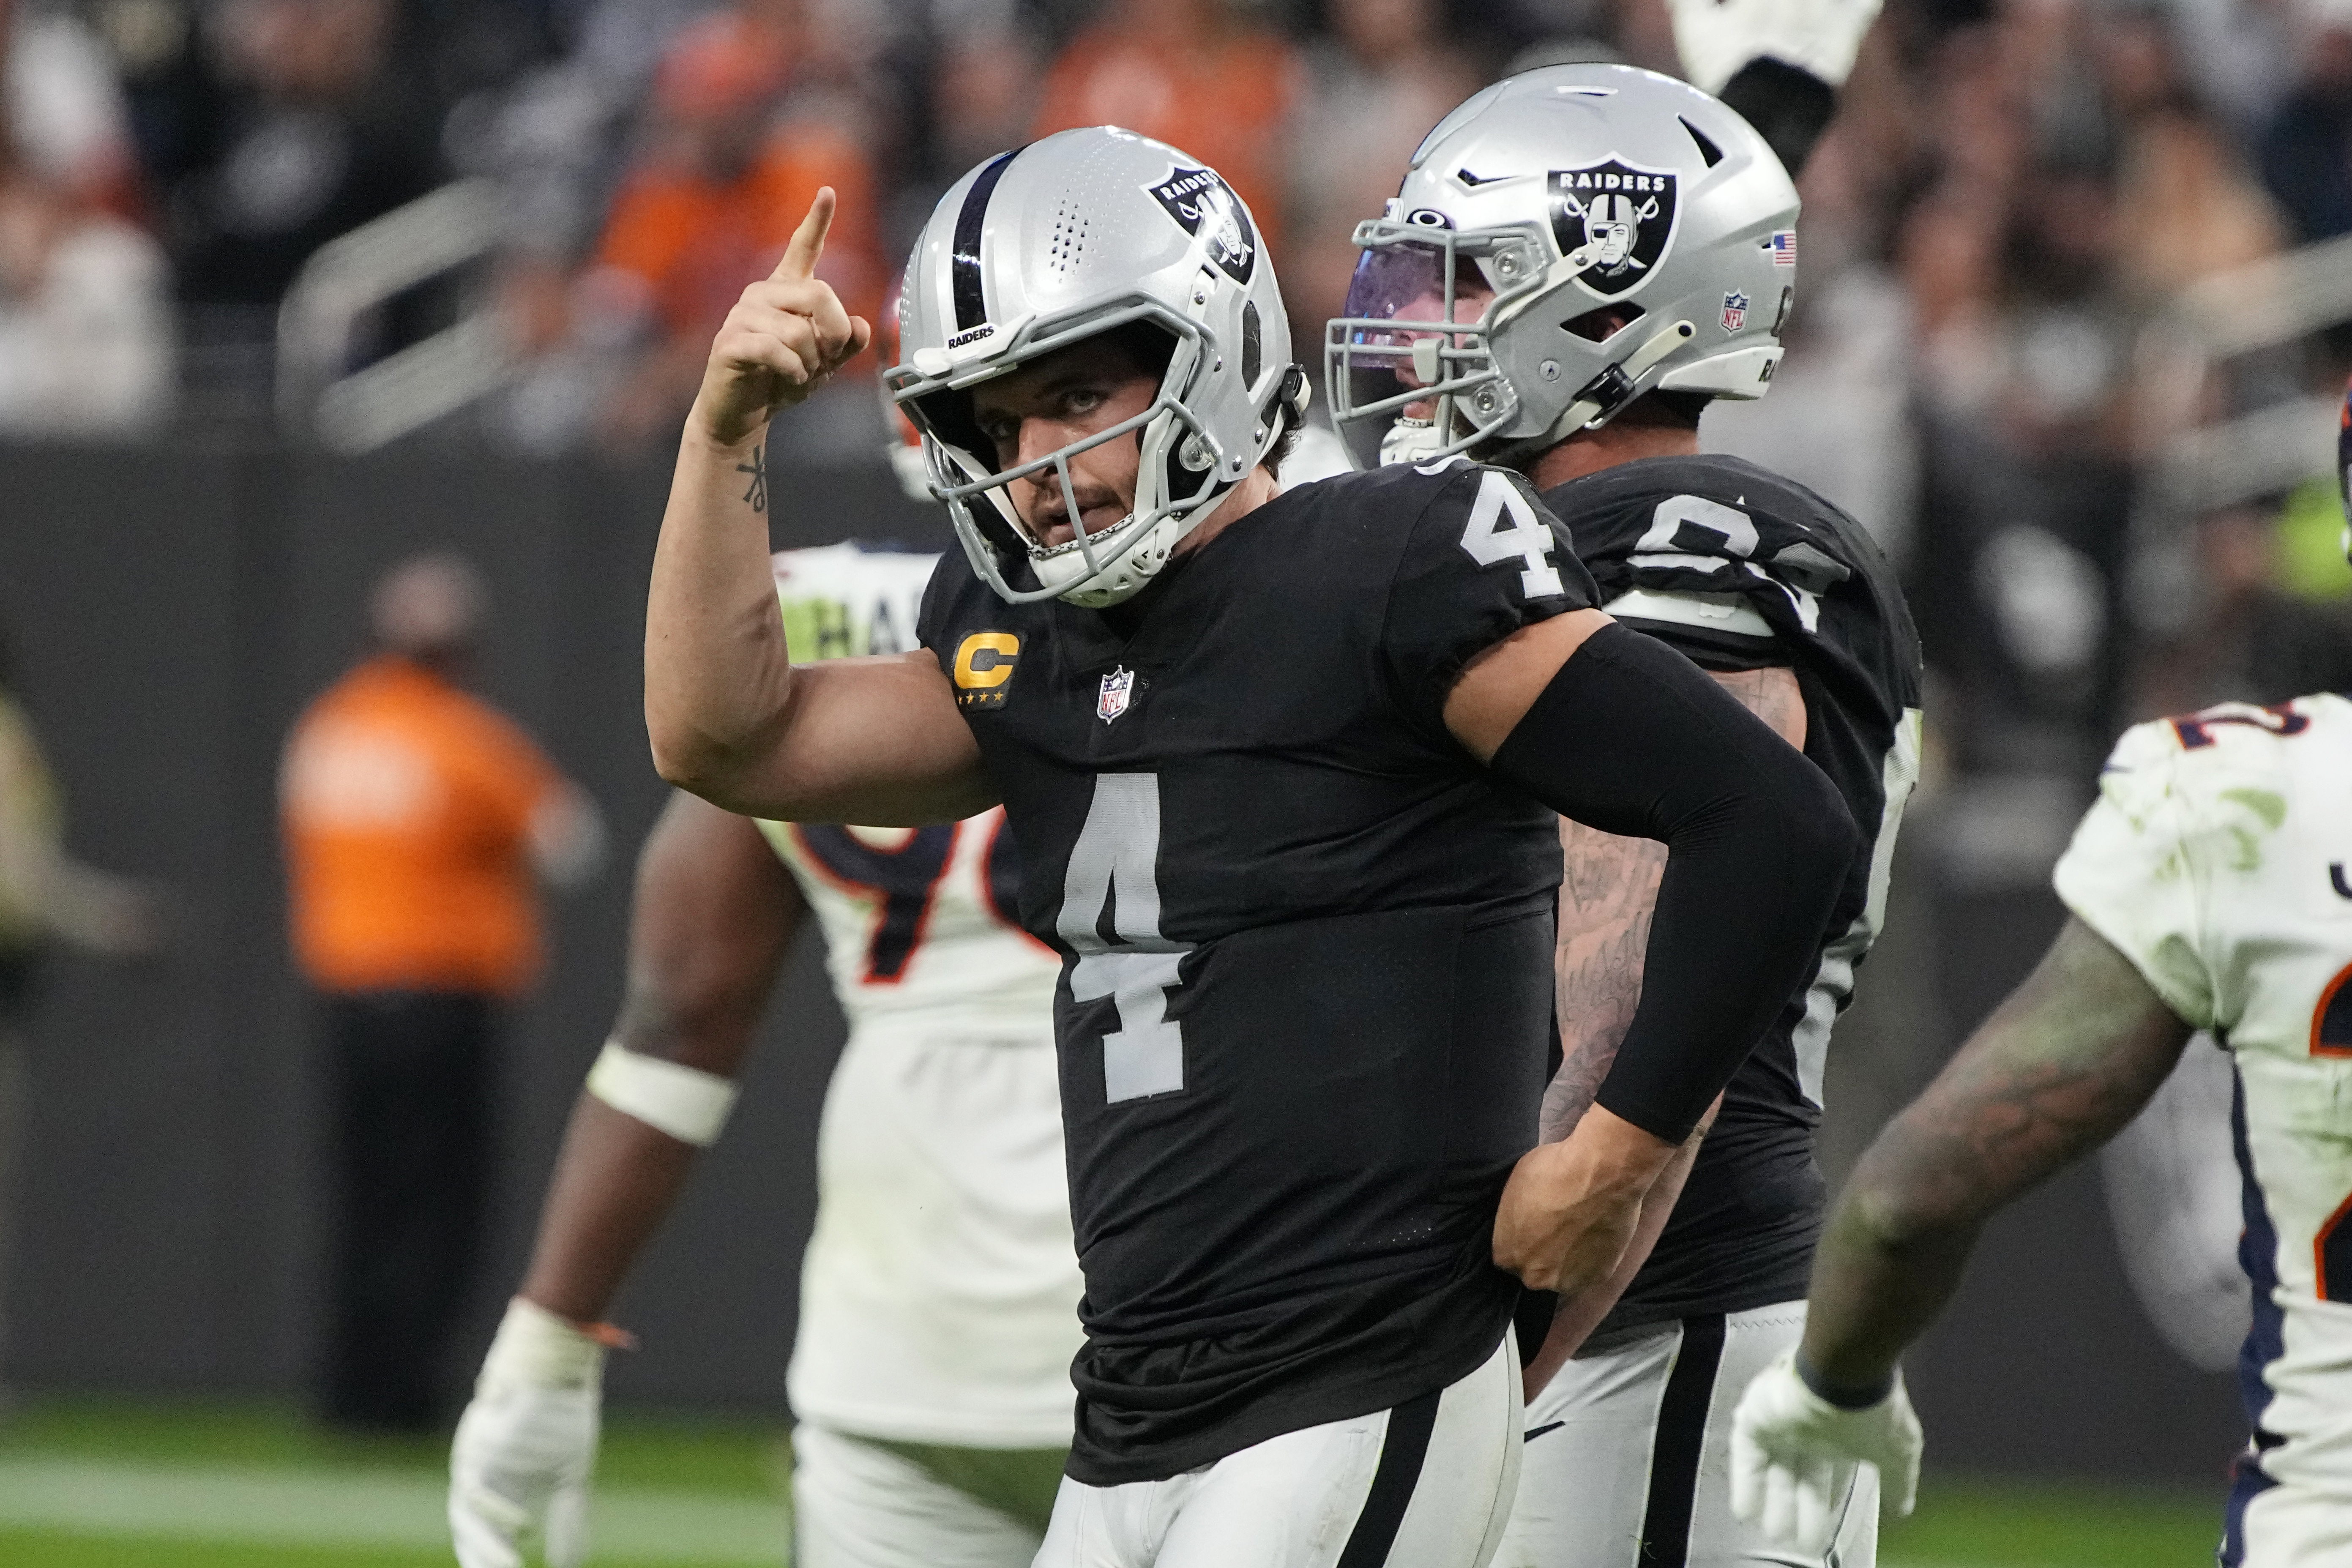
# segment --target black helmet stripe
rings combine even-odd
[[[953,239],[951,287],[958,331],[981,325],[987,318],[980,250],[984,229],[987,207],[1004,170],[1022,149],[1017,148],[999,155],[982,168],[967,193],[957,220]]]

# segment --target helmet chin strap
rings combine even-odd
[[[1634,400],[1640,392],[1639,382],[1651,369],[1696,335],[1696,328],[1688,320],[1680,320],[1660,330],[1623,360],[1607,366],[1580,389],[1575,401],[1540,435],[1496,450],[1483,460],[1505,464],[1542,453],[1579,432],[1604,422]]]
[[[1380,448],[1380,464],[1384,467],[1406,463],[1418,463],[1432,458],[1447,444],[1447,439],[1433,421],[1412,418],[1400,416],[1391,425],[1382,438]]]

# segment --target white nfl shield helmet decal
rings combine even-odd
[[[1097,716],[1106,724],[1110,723],[1126,711],[1129,704],[1135,676],[1134,672],[1120,666],[1102,678],[1098,695]]]
[[[1739,332],[1744,326],[1750,302],[1748,296],[1743,291],[1734,289],[1724,296],[1721,320],[1727,331]]]

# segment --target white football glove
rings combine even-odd
[[[1913,1511],[1923,1440],[1922,1430],[1898,1373],[1887,1397],[1861,1410],[1844,1410],[1816,1394],[1798,1375],[1791,1351],[1780,1356],[1750,1382],[1735,1412],[1732,1442],[1731,1500],[1734,1512],[1775,1541],[1811,1553],[1827,1550],[1859,1465],[1870,1464],[1879,1471],[1882,1507],[1901,1517]]]
[[[1863,37],[1880,10],[1881,0],[1667,0],[1677,48],[1691,84],[1716,94],[1750,60],[1768,56],[1806,70],[1832,88],[1842,87],[1851,71]]]
[[[517,1297],[510,1302],[478,1378],[475,1394],[457,1424],[451,1454],[448,1516],[457,1559],[463,1568],[522,1568],[524,1539],[535,1531],[541,1538],[548,1568],[575,1568],[586,1559],[588,1489],[600,1435],[601,1380],[606,1348],[567,1321]]]

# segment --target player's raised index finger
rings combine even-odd
[[[771,277],[772,280],[807,279],[814,277],[836,206],[837,195],[831,186],[821,187]]]

